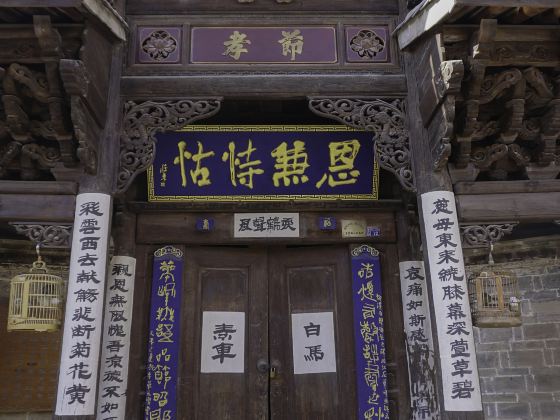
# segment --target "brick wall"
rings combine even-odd
[[[522,303],[522,326],[513,328],[475,328],[475,338],[484,409],[486,418],[515,419],[560,419],[560,261],[556,257],[550,258],[551,251],[560,249],[554,244],[549,242],[546,250],[547,258],[538,257],[538,248],[529,247],[524,255],[506,254],[496,256],[496,269],[507,269],[515,272],[518,277]],[[477,269],[478,265],[469,265],[466,270],[473,271]]]

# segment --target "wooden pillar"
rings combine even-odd
[[[449,395],[449,389],[444,389],[444,383],[449,383],[450,375],[447,368],[454,362],[466,359],[462,357],[453,358],[448,348],[441,351],[439,336],[446,333],[446,313],[436,312],[436,307],[441,309],[441,302],[434,302],[434,297],[442,294],[434,288],[442,287],[439,282],[435,283],[440,267],[430,266],[429,247],[433,246],[433,232],[426,228],[425,212],[423,206],[431,196],[424,194],[439,191],[452,193],[452,185],[446,168],[434,161],[433,150],[428,132],[423,122],[421,112],[421,101],[419,97],[419,85],[425,79],[422,70],[422,63],[429,61],[427,55],[431,52],[429,43],[425,38],[416,42],[413,48],[404,53],[405,62],[408,85],[408,105],[407,112],[409,121],[410,143],[413,171],[416,185],[425,268],[430,304],[430,311],[435,350],[436,371],[438,372],[438,399],[442,419],[483,419],[483,413],[480,403],[471,404],[469,410],[458,411]],[[480,392],[477,369],[472,369],[473,371],[469,376],[474,392]],[[468,319],[470,325],[470,310],[468,302],[468,294],[465,287],[465,294],[461,302],[463,311],[467,313]],[[470,367],[476,366],[476,355],[474,345],[469,346],[470,360]],[[454,250],[456,255],[462,255],[460,238],[456,238]],[[472,325],[467,331],[472,343]],[[452,378],[459,378],[454,382],[458,382],[462,375],[458,374]],[[456,285],[452,278],[450,286]],[[446,364],[445,368],[442,373],[442,364]],[[443,373],[448,375],[444,382]]]
[[[113,191],[116,184],[117,162],[119,154],[120,92],[120,79],[122,63],[122,45],[118,44],[113,46],[109,83],[107,114],[103,135],[99,143],[97,172],[95,175],[85,174],[81,177],[76,203],[67,297],[56,406],[54,419],[94,419],[95,415],[105,286],[105,281],[112,211]]]

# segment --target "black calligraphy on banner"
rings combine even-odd
[[[63,340],[56,410],[56,415],[92,415],[95,411],[95,407],[100,340],[101,339],[103,300],[109,224],[111,209],[111,196],[104,194],[89,193],[77,195],[72,245]]]
[[[429,420],[438,418],[438,414],[434,349],[431,331],[431,324],[424,266],[422,261],[405,261],[399,263],[400,269],[401,291],[402,295],[404,327],[406,338],[409,369],[412,417],[413,420]]]
[[[441,369],[444,397],[445,411],[481,411],[481,402],[472,326],[462,251],[454,194],[447,191],[436,191],[422,195],[422,203],[427,242],[427,249],[429,260],[441,364]]]
[[[105,317],[104,321],[101,362],[101,370],[99,378],[97,415],[99,420],[125,419],[126,397],[128,378],[128,369],[132,308],[134,289],[135,259],[127,256],[116,256],[110,261],[105,299]]]

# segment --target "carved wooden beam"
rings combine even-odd
[[[211,117],[219,111],[221,104],[221,98],[207,98],[203,99],[158,101],[149,101],[138,103],[131,101],[125,102],[123,124],[120,140],[120,160],[117,184],[117,193],[125,192],[137,175],[146,170],[153,162],[157,140],[155,135],[160,132],[177,130],[195,121]]]
[[[375,146],[375,157],[382,168],[394,174],[406,191],[415,191],[413,176],[411,168],[411,159],[409,145],[409,134],[406,126],[403,99],[390,99],[386,100],[378,99],[334,99],[309,97],[309,107],[311,111],[320,116],[336,120],[350,127],[372,132],[374,136]]]
[[[463,245],[465,247],[486,247],[499,241],[507,234],[511,234],[513,229],[519,222],[502,222],[504,223],[474,225],[462,226],[460,227]]]
[[[72,224],[52,224],[21,222],[10,222],[18,234],[25,235],[29,240],[42,247],[62,247],[69,248],[72,235]]]
[[[70,97],[70,110],[74,133],[78,143],[78,147],[76,151],[77,157],[84,166],[85,171],[90,174],[96,174],[97,170],[97,139],[92,127],[97,124],[90,115],[87,105],[86,100],[89,82],[89,78],[84,63],[80,60],[61,59],[60,62],[60,76],[63,82],[65,91]]]

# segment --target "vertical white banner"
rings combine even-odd
[[[56,415],[93,415],[95,411],[100,342],[101,337],[107,256],[112,201],[110,195],[98,193],[77,194],[70,263],[67,297],[56,406]]]
[[[125,420],[126,398],[128,375],[130,340],[132,317],[136,258],[127,256],[114,256],[110,261],[105,298],[105,311],[103,329],[103,335],[98,393],[97,420]]]
[[[457,213],[454,194],[448,191],[436,191],[422,194],[422,208],[426,234],[426,245],[428,256],[441,365],[442,384],[444,397],[444,406],[446,411],[482,411],[481,398],[468,293]]]
[[[204,311],[203,315],[201,357],[201,373],[244,373],[245,345],[245,312],[234,312]]]
[[[412,413],[412,420],[422,419],[422,420],[438,418],[437,391],[435,384],[435,371],[434,348],[431,329],[431,321],[429,307],[428,294],[423,261],[404,261],[399,263],[404,326],[406,338]]]
[[[299,313],[291,315],[292,321],[292,339],[294,370],[294,374],[306,374],[315,373],[336,372],[336,361],[334,331],[333,312],[320,312],[318,313]]]

